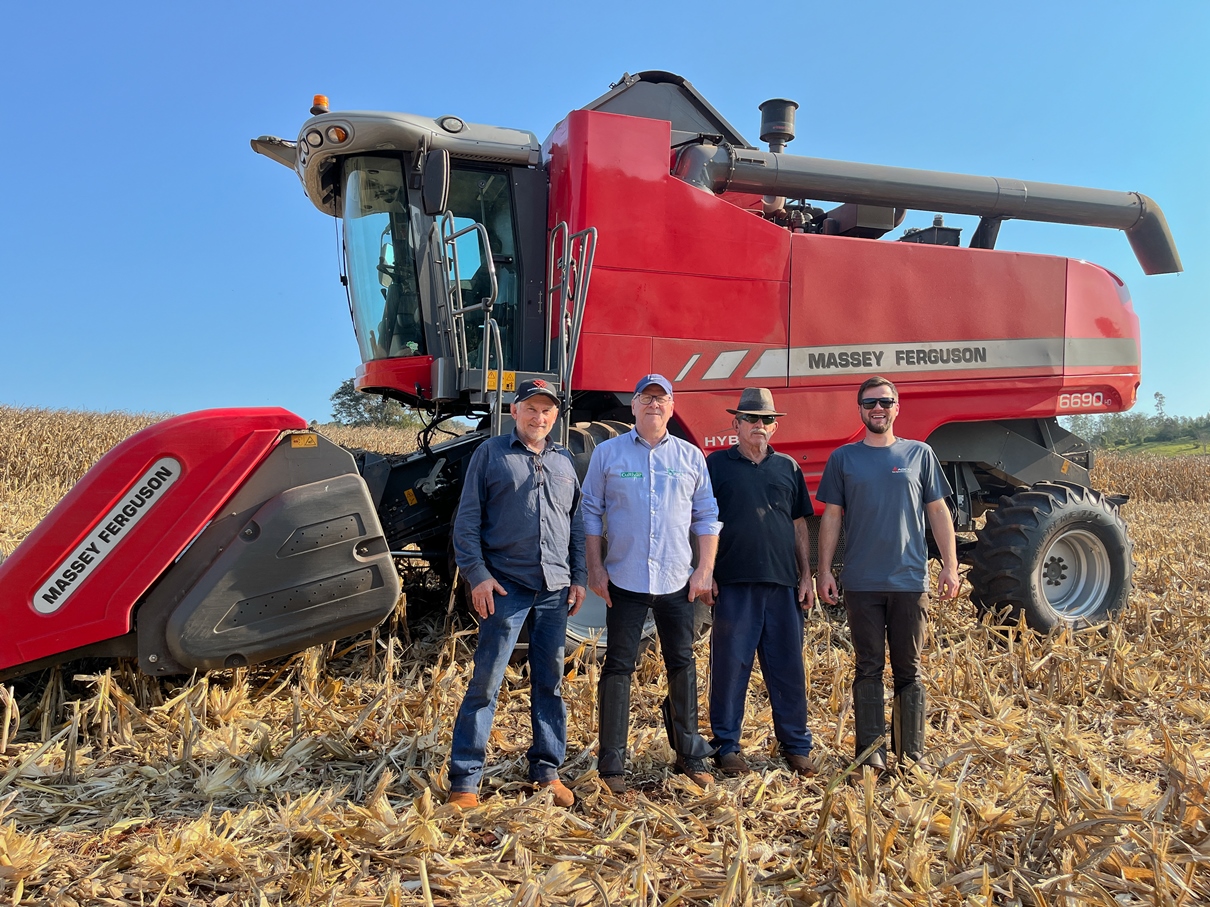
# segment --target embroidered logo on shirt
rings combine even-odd
[[[675,469],[671,467],[666,468],[667,475],[674,478],[683,475],[683,472]]]
[[[642,472],[622,472],[621,475],[622,478],[642,478],[643,476]]]
[[[912,471],[911,467],[905,466],[896,466],[891,469],[891,474],[908,474],[910,475]]]

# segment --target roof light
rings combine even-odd
[[[329,100],[326,95],[316,94],[313,98],[313,104],[311,108],[311,115],[317,115],[324,114],[329,112]]]
[[[323,138],[317,130],[311,130],[306,135],[306,141],[311,146],[317,148],[323,143]]]
[[[326,131],[326,135],[329,141],[336,144],[342,143],[348,139],[348,131],[344,128],[337,125],[332,125]]]

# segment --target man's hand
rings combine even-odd
[[[494,614],[494,592],[507,597],[507,592],[494,578],[490,578],[475,586],[472,590],[472,605],[477,615],[482,619],[486,619],[489,615]]]
[[[961,585],[956,566],[943,566],[939,578],[939,592],[940,598],[944,600],[957,598]]]
[[[700,599],[708,606],[714,606],[714,591],[715,587],[711,570],[700,565],[692,574],[689,581],[688,600],[692,602]]]
[[[802,610],[806,612],[815,606],[816,600],[814,585],[808,572],[800,578],[798,586],[798,601]]]
[[[603,566],[595,567],[591,565],[588,568],[588,584],[590,589],[604,600],[608,608],[613,606],[608,589],[609,579],[608,574]]]
[[[820,569],[817,575],[817,588],[819,599],[834,606],[838,600],[838,589],[836,579],[830,570]]]
[[[576,614],[583,603],[586,596],[586,591],[584,586],[578,585],[570,585],[568,600],[569,609],[568,613],[570,617]]]

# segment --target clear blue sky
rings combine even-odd
[[[0,152],[5,188],[0,234],[0,404],[171,413],[230,405],[282,405],[309,419],[328,419],[330,392],[358,366],[357,348],[338,278],[335,224],[310,206],[294,174],[249,150],[248,139],[267,133],[294,139],[316,92],[330,95],[334,109],[386,109],[525,128],[542,138],[566,113],[603,93],[625,71],[662,68],[684,75],[753,142],[757,139],[760,101],[781,95],[799,100],[798,137],[788,151],[813,156],[1144,192],[1162,205],[1184,260],[1185,274],[1145,277],[1118,231],[1007,222],[999,246],[1100,262],[1126,279],[1142,322],[1144,378],[1139,407],[1149,413],[1155,391],[1165,393],[1172,415],[1210,412],[1205,381],[1195,378],[1210,331],[1210,176],[1209,2],[829,3],[449,3],[77,3],[15,4],[6,11],[0,71],[8,106]]]

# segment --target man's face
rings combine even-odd
[[[518,403],[510,404],[510,412],[515,422],[518,435],[528,445],[536,445],[543,442],[553,427],[558,417],[558,406],[553,400],[544,394],[538,394]]]
[[[763,450],[769,443],[777,427],[776,420],[765,425],[765,419],[773,417],[747,416],[743,414],[736,416],[734,423],[740,443],[746,446]],[[753,418],[757,420],[754,423],[748,420]]]
[[[858,407],[863,422],[869,431],[878,434],[883,434],[890,430],[899,411],[899,405],[894,393],[891,388],[884,386],[869,387],[861,396],[861,402]],[[869,409],[865,406],[871,401],[877,401],[881,405],[876,405]],[[888,409],[883,405],[888,401],[894,401]]]
[[[650,384],[632,398],[632,411],[638,427],[644,431],[657,434],[663,433],[673,412],[673,399],[659,384]]]

